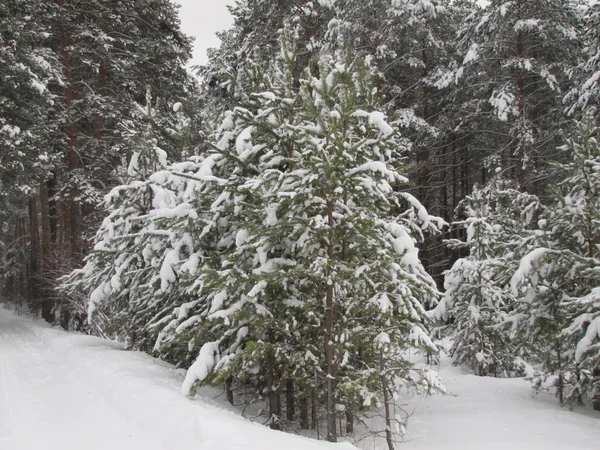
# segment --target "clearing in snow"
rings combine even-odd
[[[212,398],[200,396],[193,402],[179,394],[185,372],[139,352],[125,352],[119,344],[94,337],[64,332],[15,315],[0,305],[0,450],[192,450],[350,450],[354,447],[347,443],[336,445],[270,430],[263,426],[248,421],[219,405]],[[520,379],[500,379],[476,377],[451,366],[445,359],[441,374],[450,395],[411,399],[407,407],[410,413],[407,441],[397,446],[404,450],[592,450],[600,446],[600,414],[588,410],[570,411],[557,405],[556,399],[547,394],[533,395],[527,382]],[[385,449],[385,443],[364,439],[356,445],[365,449]]]

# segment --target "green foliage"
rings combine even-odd
[[[538,349],[538,359],[543,363],[545,378],[550,377],[550,383],[556,387],[561,401],[580,402],[584,397],[593,398],[597,406],[595,379],[593,374],[599,362],[595,345],[598,338],[595,322],[596,314],[594,308],[597,301],[598,241],[600,234],[600,193],[598,131],[592,116],[588,115],[578,124],[572,137],[568,139],[565,148],[572,156],[572,162],[554,166],[565,176],[555,191],[553,204],[547,210],[542,223],[542,233],[536,243],[536,248],[521,261],[521,269],[512,280],[513,291],[522,295],[520,322],[528,338],[532,340],[532,347]]]
[[[455,338],[451,353],[455,358],[454,363],[469,365],[476,375],[512,376],[516,370],[515,360],[519,352],[519,345],[511,341],[507,323],[515,308],[515,298],[506,287],[516,267],[515,263],[529,250],[529,241],[536,236],[532,228],[535,216],[542,210],[538,200],[535,196],[518,192],[510,183],[498,178],[484,188],[477,189],[461,203],[458,210],[468,218],[456,222],[452,225],[466,230],[465,240],[451,240],[446,243],[452,248],[468,252],[468,256],[458,259],[445,276],[445,294],[434,314],[440,319],[451,322],[446,331]]]

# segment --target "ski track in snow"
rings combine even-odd
[[[179,394],[184,372],[139,352],[126,352],[117,344],[94,337],[62,332],[43,323],[16,316],[0,305],[0,450],[257,450],[350,450],[356,448],[346,443],[334,445],[271,430],[246,420],[209,397],[199,396],[194,402]],[[572,411],[558,406],[556,398],[548,394],[533,395],[528,383],[520,379],[499,379],[475,377],[443,360],[441,375],[450,395],[411,399],[405,409],[413,415],[409,418],[407,441],[397,446],[399,450],[593,450],[600,448],[600,414],[587,409]],[[370,438],[357,444],[364,450],[386,450],[384,441],[375,446]]]
[[[348,444],[334,445],[274,431],[246,420],[232,412],[215,405],[211,399],[188,400],[179,393],[183,376],[182,371],[139,352],[125,352],[117,344],[94,337],[62,332],[44,324],[16,316],[0,305],[0,450],[191,450],[322,450],[327,449],[350,450],[354,448]]]

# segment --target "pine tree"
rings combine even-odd
[[[160,130],[157,124],[157,114],[148,88],[145,108],[137,105],[142,129],[127,128],[124,132],[127,136],[126,140],[134,150],[127,171],[127,183],[116,187],[107,195],[104,204],[108,213],[96,235],[94,249],[86,258],[84,267],[75,271],[62,282],[61,291],[73,297],[84,296],[84,301],[75,302],[88,311],[90,325],[94,321],[98,331],[125,340],[133,348],[151,350],[156,336],[148,328],[158,308],[163,307],[169,296],[178,294],[170,285],[173,280],[169,264],[174,263],[172,237],[161,229],[159,212],[172,206],[178,192],[187,188],[180,177],[166,176],[167,153],[158,146]],[[170,217],[195,218],[194,214],[180,208],[178,215],[169,211]],[[193,171],[198,166],[190,164],[181,168],[183,173]],[[184,240],[175,249],[186,245]],[[126,121],[127,126],[131,126],[131,121]]]
[[[580,123],[574,136],[567,140],[565,147],[573,156],[572,162],[565,164],[556,164],[555,167],[564,177],[554,193],[555,202],[547,211],[541,222],[541,230],[535,242],[535,248],[521,260],[520,267],[511,280],[513,293],[521,298],[517,312],[518,323],[525,336],[537,351],[536,357],[543,365],[544,371],[537,381],[538,385],[554,387],[561,403],[581,401],[584,394],[591,396],[594,389],[592,373],[594,369],[593,344],[594,338],[593,316],[586,315],[588,306],[594,304],[597,272],[598,208],[598,179],[595,169],[598,157],[597,132],[592,119],[589,115],[584,122]],[[582,364],[589,346],[591,359]]]
[[[278,63],[273,66],[250,62],[238,72],[236,91],[243,103],[227,114],[218,134],[217,143],[207,159],[212,161],[211,174],[218,178],[203,234],[211,232],[215,243],[197,262],[198,269],[185,288],[185,295],[198,300],[178,306],[162,328],[156,348],[163,356],[187,347],[189,355],[198,355],[189,370],[182,390],[188,394],[196,381],[205,382],[233,379],[249,385],[268,398],[270,424],[280,426],[280,396],[284,386],[296,385],[305,399],[310,394],[316,403],[323,394],[329,425],[329,440],[336,440],[334,425],[341,404],[352,415],[365,406],[376,406],[381,395],[389,408],[397,379],[414,386],[425,386],[402,351],[414,347],[430,352],[435,350],[426,333],[425,305],[434,303],[438,291],[418,261],[416,245],[426,231],[436,231],[441,225],[411,195],[395,191],[406,180],[395,171],[397,149],[409,147],[375,109],[377,102],[368,65],[340,55],[321,59],[318,76],[303,74],[298,85],[295,75],[297,37],[288,29],[282,33],[283,44]]]
[[[445,295],[435,311],[435,316],[446,321],[453,319],[447,330],[455,340],[451,351],[456,365],[466,364],[470,366],[476,375],[510,376],[517,368],[515,364],[518,351],[506,329],[515,301],[506,287],[515,268],[514,260],[528,251],[527,242],[534,234],[522,226],[530,227],[540,204],[536,197],[518,192],[506,181],[495,179],[484,188],[477,189],[460,204],[459,209],[468,218],[455,222],[454,226],[466,229],[466,240],[448,240],[448,245],[454,250],[468,251],[468,256],[458,259],[445,276]]]
[[[463,120],[461,128],[470,128],[479,135],[482,148],[490,148],[484,157],[489,158],[488,167],[500,162],[504,169],[510,169],[512,178],[517,181],[521,189],[531,189],[536,181],[547,178],[548,174],[540,171],[538,162],[546,157],[552,157],[560,137],[557,132],[565,123],[561,117],[563,92],[569,89],[568,75],[576,63],[579,54],[578,41],[578,17],[574,2],[559,0],[546,1],[528,0],[498,0],[483,8],[478,9],[466,18],[459,33],[459,49],[462,60],[439,80],[438,87],[458,85],[463,93]]]
[[[37,296],[39,292],[39,275],[41,270],[39,233],[36,227],[38,210],[37,193],[40,182],[56,164],[57,160],[48,143],[57,125],[53,112],[56,99],[52,92],[52,86],[62,81],[58,57],[51,49],[49,17],[55,6],[15,0],[0,4],[0,118],[0,223],[1,237],[0,252],[2,271],[2,293],[12,301],[28,300],[33,308],[37,308]]]
[[[565,97],[565,102],[569,105],[568,112],[571,116],[577,110],[583,111],[593,108],[600,109],[600,96],[598,93],[600,90],[600,30],[600,4],[596,3],[587,6],[584,17],[585,42],[583,60],[573,71],[572,77],[574,78],[575,86],[569,91]]]
[[[561,337],[567,337],[575,351],[573,356],[576,369],[574,385],[570,398],[579,400],[583,397],[591,399],[595,409],[600,409],[600,354],[598,344],[600,337],[598,305],[600,305],[600,290],[598,281],[600,272],[599,256],[600,252],[600,133],[591,114],[587,114],[578,125],[573,137],[568,140],[566,146],[573,156],[573,162],[562,167],[568,176],[560,187],[561,197],[551,220],[555,225],[553,230],[556,240],[569,268],[565,285],[569,288],[561,305],[567,312],[570,325],[561,333]]]

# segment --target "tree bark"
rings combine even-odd
[[[286,419],[291,423],[294,419],[296,411],[295,396],[295,389],[294,382],[292,379],[286,380]]]
[[[67,204],[65,210],[65,238],[68,242],[71,261],[77,263],[81,257],[82,249],[80,245],[81,241],[81,227],[82,219],[80,202],[76,200],[77,194],[77,187],[70,183],[68,195]],[[62,31],[61,54],[65,83],[65,105],[67,113],[71,110],[76,99],[76,94],[74,86],[76,81],[73,69],[72,59],[69,50],[71,43],[71,38],[68,31],[63,27]],[[72,118],[69,118],[69,122],[66,129],[67,141],[67,171],[72,172],[82,167],[81,160],[77,146],[77,137],[75,124]],[[64,6],[64,0],[55,0],[59,6]]]
[[[394,450],[394,443],[392,431],[392,421],[390,407],[390,397],[387,380],[385,377],[384,372],[385,367],[384,364],[384,358],[382,354],[380,361],[380,383],[382,391],[384,403],[384,410],[386,430],[385,431],[386,437],[386,441],[388,446],[388,450]]]
[[[275,373],[275,368],[273,363],[271,360],[268,365],[267,384],[269,404],[269,411],[270,429],[281,430],[280,421],[281,416],[280,405],[280,390],[278,384],[278,380]]]
[[[38,213],[38,201],[35,196],[30,199],[29,206],[29,223],[30,245],[30,291],[30,300],[39,301],[39,292],[38,288],[39,282],[40,254],[40,243]]]
[[[41,259],[40,280],[42,291],[42,318],[51,324],[55,318],[53,312],[55,304],[49,288],[49,278],[52,272],[51,268],[53,261],[51,255],[51,232],[49,210],[49,199],[46,179],[40,182],[39,196],[40,198],[41,234]]]
[[[308,406],[309,398],[303,390],[299,396],[299,408],[300,424],[300,428],[305,430],[309,429],[309,419],[308,414],[309,404]]]
[[[354,431],[354,416],[352,412],[346,411],[346,433],[351,435]]]
[[[327,435],[326,439],[330,442],[337,442],[336,410],[335,409],[335,381],[334,358],[334,348],[333,344],[334,338],[334,305],[333,286],[329,279],[326,285],[326,296],[325,325],[326,329],[324,347],[327,368],[326,383],[326,389],[327,401],[326,405],[327,411]],[[334,226],[333,215],[333,203],[331,199],[327,199],[327,213],[329,227],[332,231]],[[329,241],[327,244],[327,253],[330,266],[333,259],[333,236],[330,231]],[[328,267],[326,276],[329,278],[332,268]]]
[[[318,430],[318,407],[316,390],[313,387],[312,391],[311,400],[311,429],[319,431]]]
[[[593,379],[592,383],[593,383],[592,406],[595,411],[600,411],[600,367],[596,367],[592,373]]]
[[[234,396],[232,388],[232,377],[228,377],[225,382],[226,390],[226,394],[227,400],[232,406],[234,403]]]
[[[45,180],[40,183],[40,200],[41,222],[41,242],[42,258],[45,264],[49,262],[51,250],[51,224],[50,213],[49,194],[47,182]]]
[[[56,178],[53,176],[51,176],[46,183],[47,189],[48,200],[49,208],[49,217],[50,239],[51,246],[56,245],[57,241],[57,237],[58,229],[57,225],[58,215],[58,209],[57,202],[55,197],[56,193]]]

